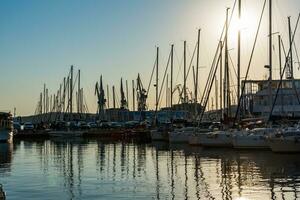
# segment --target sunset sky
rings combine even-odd
[[[179,68],[183,53],[183,41],[187,40],[188,52],[188,64],[197,39],[197,29],[201,28],[200,66],[204,66],[200,71],[200,88],[203,89],[212,60],[225,19],[225,13],[226,7],[232,7],[235,0],[130,0],[126,1],[116,0],[63,0],[28,0],[24,1],[10,0],[1,0],[0,5],[0,22],[1,26],[0,37],[0,110],[12,110],[16,106],[18,115],[29,115],[34,113],[44,82],[49,89],[51,94],[55,93],[64,77],[68,74],[70,65],[75,65],[75,70],[82,69],[82,85],[85,91],[85,96],[90,112],[95,112],[97,107],[94,92],[94,86],[100,75],[103,75],[104,84],[115,85],[119,93],[120,78],[128,80],[131,89],[131,82],[140,72],[144,86],[147,87],[155,58],[156,45],[160,47],[160,79],[161,81],[170,49],[170,44],[175,43],[175,69],[174,78],[175,84],[181,84],[183,75]],[[242,0],[242,14],[244,18],[242,26],[242,77],[244,76],[264,0]],[[288,35],[287,16],[291,16],[293,30],[300,10],[300,0],[273,0],[273,32],[280,32],[283,38],[286,50],[288,47]],[[261,79],[266,78],[267,72],[263,65],[268,64],[268,6],[266,9],[250,74],[252,79]],[[237,20],[233,19],[233,22],[229,37],[229,44],[230,54],[236,66],[236,39]],[[277,35],[275,35],[273,49],[274,53],[273,60],[274,67],[273,76],[278,78],[278,52]],[[154,91],[152,86],[148,103],[151,109],[154,105]],[[296,45],[300,45],[299,29],[295,38]],[[189,75],[188,86],[192,91],[192,74]],[[295,77],[299,79],[299,69],[295,65]],[[237,18],[237,9],[232,17]],[[294,62],[298,62],[296,56]],[[131,98],[129,104],[131,109]]]

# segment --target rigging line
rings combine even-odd
[[[161,85],[163,86],[161,86],[158,98],[158,102],[161,97],[162,90],[164,86],[164,83],[168,68],[170,61],[171,56],[171,52],[170,51],[167,63],[164,74],[163,79]]]
[[[235,115],[234,122],[236,121],[240,108],[241,101],[242,97],[244,94],[245,90],[245,86],[248,76],[254,53],[254,52],[256,45],[259,32],[260,29],[263,16],[266,4],[266,0],[264,0],[264,2],[262,10],[260,17],[258,26],[255,37],[254,43],[252,48],[250,57],[249,62],[247,68],[245,79],[243,83],[241,94],[240,98],[239,96],[238,104]]]
[[[284,45],[282,38],[281,36],[280,40],[281,38],[281,43],[282,49],[284,53],[285,57],[287,57]]]
[[[298,51],[296,46],[295,41],[293,42],[296,55],[297,59],[298,67],[298,71],[300,67],[299,55],[298,57]]]
[[[193,52],[192,57],[190,61],[189,67],[186,75],[185,76],[185,81],[186,81],[190,71],[192,64],[192,62],[194,58],[197,47],[198,42],[196,42],[195,47]]]
[[[234,72],[234,73],[236,76],[237,79],[237,74],[234,63],[233,62],[232,58],[230,54],[231,53],[228,53],[230,62],[232,66],[232,68]]]
[[[203,91],[203,95],[200,102],[201,106],[202,104],[207,91],[207,88],[210,83],[212,77],[211,77],[213,72],[213,68],[215,65],[217,58],[220,57],[219,54],[219,50],[222,51],[223,43],[220,48],[220,44],[219,44],[214,56],[213,61],[211,65],[211,66],[207,80]]]
[[[162,102],[163,98],[160,98],[158,99],[159,103],[159,107],[161,107]],[[162,95],[166,94],[165,93],[165,84],[163,84],[162,87],[163,90],[161,91],[163,91]]]
[[[154,72],[156,64],[157,57],[154,62],[154,64],[150,78],[150,79],[147,90],[147,95],[149,92],[149,90],[151,85]]]
[[[270,112],[268,121],[270,121],[270,119],[272,115],[273,110],[276,102],[279,91],[280,87],[281,89],[283,75],[288,63],[288,58],[291,53],[292,47],[290,47],[288,53],[288,54],[285,60],[286,60],[285,63],[283,70],[280,77],[280,81],[278,86],[277,89],[275,99],[273,103],[272,108]],[[299,20],[300,16],[300,13],[299,13],[296,24],[293,34],[292,40],[292,44],[294,42],[295,34],[298,27]],[[296,88],[294,86],[294,81],[293,83],[293,87],[294,87],[296,91],[296,95],[298,100],[298,102],[300,102],[299,99],[298,93]]]
[[[183,55],[180,62],[179,59],[176,49],[174,47],[174,50],[175,56],[179,65],[178,64],[178,69],[175,81],[174,83],[176,83],[178,80],[179,75],[181,71],[180,71],[182,67],[183,61]]]
[[[210,85],[207,92],[205,100],[203,105],[203,109],[200,115],[200,119],[198,123],[198,127],[199,126],[201,121],[202,121],[203,116],[206,109],[207,104],[209,100],[209,96],[211,91],[214,80],[218,67],[218,65],[220,61],[221,55],[219,55],[216,63],[213,67],[214,67],[214,71],[212,77],[212,81],[211,79]],[[221,46],[220,48],[222,48]]]

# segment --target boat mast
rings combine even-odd
[[[230,114],[230,87],[229,72],[228,55],[228,14],[229,8],[227,8],[226,11],[226,25],[225,42],[225,81],[226,79],[225,84],[226,88],[225,90],[226,94],[226,99],[223,100],[226,102],[226,114],[229,118]]]
[[[133,108],[132,106],[134,112],[135,110],[135,91],[134,80],[132,80],[132,88],[133,102]]]
[[[196,76],[195,91],[195,116],[199,115],[198,114],[197,106],[198,100],[198,79],[199,63],[199,58],[200,48],[199,50],[200,44],[200,33],[201,29],[198,29],[198,33],[197,48],[197,53],[196,68]]]
[[[77,99],[78,97],[77,106],[77,112],[80,113],[81,97],[80,99],[81,94],[80,83],[80,70],[78,70],[78,92],[77,96],[78,94]]]
[[[46,113],[46,108],[45,110],[46,106],[46,85],[44,82],[43,96],[43,113]]]
[[[291,22],[290,18],[291,18],[289,15],[288,20],[289,36],[290,53],[290,78],[292,79],[294,78],[293,74],[294,76],[293,71],[293,60],[292,51],[293,53],[292,48],[292,33],[291,26]]]
[[[107,83],[107,109],[111,108],[110,107],[109,102],[110,102],[109,95],[109,85]]]
[[[171,47],[171,76],[170,91],[171,94],[170,99],[170,105],[172,111],[173,101],[173,58],[174,48],[174,44],[172,44]]]
[[[128,91],[128,82],[126,79],[126,94],[127,106],[128,110],[129,108],[129,104]]]
[[[240,46],[241,40],[241,32],[240,28],[242,27],[239,27],[238,32],[238,50],[237,57],[238,55],[237,62],[237,102],[239,101],[240,95],[240,76],[241,60],[240,58],[241,54],[241,44]],[[241,0],[238,0],[238,16],[240,23],[241,21]],[[239,113],[238,116],[238,120],[240,116],[240,115]]]
[[[72,115],[73,109],[72,111],[73,105],[73,98],[72,100],[73,94],[73,65],[71,65],[71,69],[70,80],[70,100],[69,100],[70,102],[69,106],[70,104],[70,112]]]
[[[155,112],[157,112],[158,108],[158,100],[159,102],[158,97],[158,71],[159,57],[159,47],[157,47],[156,62],[156,85],[155,83],[156,91],[156,99],[155,108]]]
[[[112,86],[113,98],[113,108],[115,109],[116,108],[115,99],[115,88],[116,87]]]
[[[279,76],[281,80],[282,67],[282,63],[281,52],[281,37],[282,36],[278,35],[278,43],[279,59]],[[280,83],[280,89],[281,93],[280,91],[281,103],[281,112],[283,115],[283,97],[282,90],[282,86]]]
[[[219,55],[220,61],[219,63],[220,67],[219,65],[220,69],[220,79],[219,77],[220,81],[219,79],[220,85],[220,99],[219,97],[220,103],[220,117],[221,115],[220,119],[222,119],[223,115],[223,100],[222,96],[223,92],[223,79],[222,64],[223,61],[222,56],[222,51],[223,47],[221,46],[223,46],[222,41],[219,41],[220,54]]]
[[[186,90],[186,41],[184,41],[184,74],[183,72],[184,79],[183,92],[184,96],[183,100],[184,102],[182,103],[186,103],[187,102],[186,97],[187,97]]]
[[[273,101],[272,94],[272,0],[269,0],[269,82],[268,86],[269,92],[269,97],[270,113],[271,113]]]

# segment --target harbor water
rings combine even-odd
[[[238,200],[257,199],[300,199],[300,154],[276,154],[266,150],[256,151],[193,147],[187,145],[160,143],[151,143],[143,144],[131,142],[124,143],[120,142],[104,142],[99,140],[82,139],[15,140],[9,143],[0,143],[0,181],[8,199],[125,199],[234,199]]]

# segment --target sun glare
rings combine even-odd
[[[238,32],[239,30],[244,33],[244,32],[251,33],[255,32],[255,31],[257,28],[257,22],[256,17],[249,13],[244,13],[244,15],[239,20],[237,17],[233,17],[229,28],[230,34],[231,36],[235,36]]]

